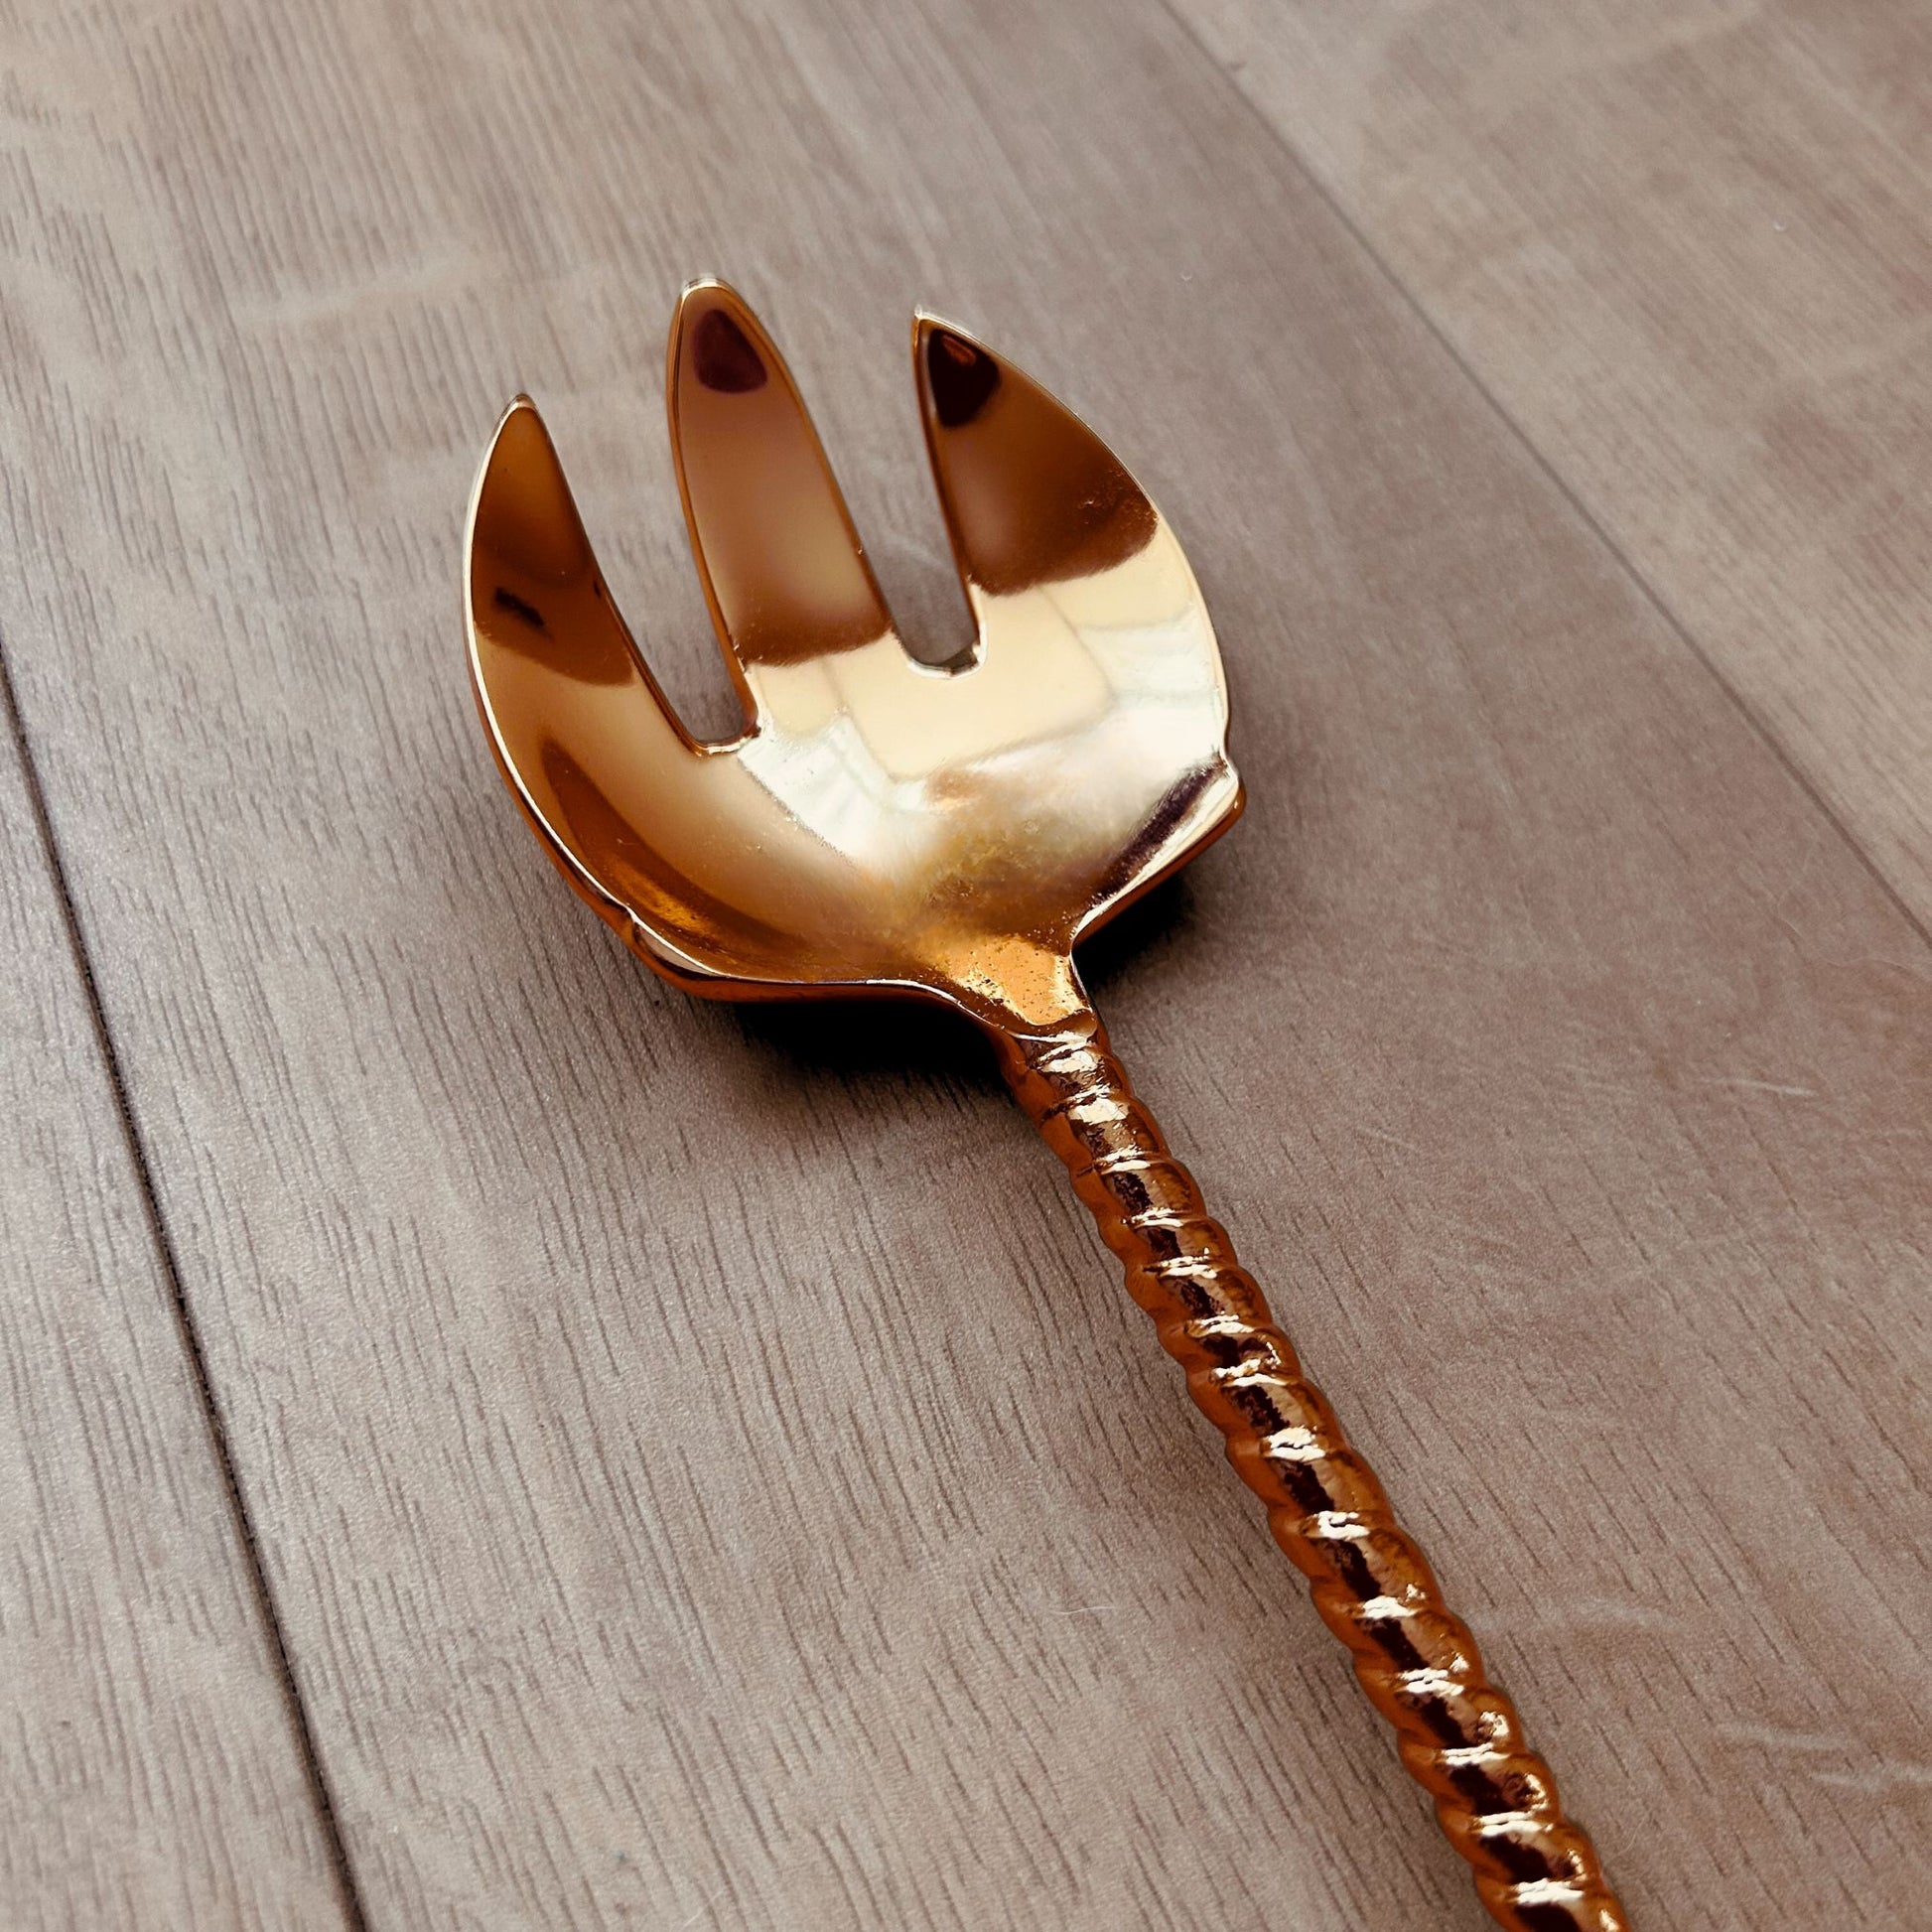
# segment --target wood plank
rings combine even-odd
[[[9,1927],[170,1928],[342,1926],[334,1865],[202,1401],[157,1255],[5,710],[0,708],[0,1895]]]
[[[683,276],[727,271],[765,307],[813,398],[896,600],[930,629],[955,622],[902,363],[904,311],[922,298],[979,327],[1086,411],[1145,476],[1190,545],[1225,638],[1252,814],[1099,975],[1118,1039],[1515,1689],[1642,1922],[1908,1921],[1925,1799],[1924,1251],[1929,948],[1216,73],[1157,8],[524,7],[269,9],[162,0],[140,15],[40,15],[19,31],[3,148],[23,190],[8,237],[7,539],[22,563],[0,601],[101,981],[357,1871],[377,1921],[404,1924],[1475,1927],[1477,1909],[1342,1667],[976,1046],[914,1016],[734,1015],[657,987],[569,898],[505,802],[471,714],[455,615],[460,507],[494,409],[520,383],[545,402],[622,596],[676,697],[714,725],[727,717],[678,526],[655,401],[661,321]]]
[[[1925,324],[1932,241],[1923,212],[1932,180],[1932,20],[1908,1],[1739,0],[1547,7],[1520,0],[1390,0],[1338,10],[1313,0],[1175,0],[1243,88],[1333,194],[1488,388],[1647,580],[1922,921],[1932,918],[1932,526],[1920,483],[1932,462],[1932,333]]]

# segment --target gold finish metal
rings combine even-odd
[[[1173,532],[1104,443],[1042,388],[960,330],[924,314],[913,321],[915,371],[929,454],[979,641],[955,663],[933,669],[903,651],[789,370],[741,297],[712,280],[686,289],[671,334],[667,386],[672,443],[691,540],[716,627],[746,708],[746,731],[727,745],[697,744],[664,701],[606,589],[546,430],[527,397],[505,413],[472,498],[467,573],[473,671],[482,715],[508,784],[569,882],[658,973],[694,993],[738,1000],[889,993],[943,1001],[988,1031],[1014,1092],[1062,1162],[1161,1335],[1335,1632],[1498,1922],[1525,1932],[1621,1932],[1626,1925],[1586,1835],[1562,1814],[1553,1779],[1372,1474],[1348,1442],[1109,1049],[1072,961],[1078,941],[1228,828],[1243,798],[1225,748],[1227,697],[1206,609]]]
[[[477,690],[507,778],[573,884],[658,971],[694,992],[735,999],[883,991],[927,994],[994,1025],[1046,1024],[1081,1007],[1069,960],[1074,942],[1233,820],[1241,790],[1225,754],[1226,694],[1204,607],[1174,536],[1104,445],[1042,390],[955,329],[921,315],[913,344],[928,446],[980,640],[970,663],[935,670],[903,650],[789,372],[755,318],[730,289],[708,282],[686,292],[671,337],[668,383],[671,436],[693,548],[747,717],[746,734],[723,747],[695,744],[662,699],[605,588],[546,431],[527,398],[510,406],[479,484],[471,519],[470,604]]]

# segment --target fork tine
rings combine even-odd
[[[744,300],[724,283],[705,279],[684,290],[672,327],[666,384],[670,434],[692,548],[718,635],[755,727],[762,714],[760,672],[872,643],[892,631],[892,621],[816,433],[784,361]]]
[[[626,703],[645,740],[688,752],[694,744],[645,667],[605,583],[547,428],[529,396],[517,396],[500,422],[475,489],[469,527],[470,608],[480,675],[494,677],[509,660],[522,659],[565,681],[600,687],[599,703],[611,702],[618,688],[635,693]]]
[[[469,528],[468,595],[474,678],[486,729],[512,787],[569,878],[606,914],[640,901],[636,882],[608,877],[612,825],[649,826],[675,812],[697,750],[640,659],[606,588],[547,430],[529,397],[518,396],[499,425],[473,496]]]
[[[958,328],[922,311],[914,316],[913,342],[915,369],[927,446],[958,570],[984,628],[987,597],[1010,595],[1047,584],[1099,575],[1139,554],[1163,527],[1153,504],[1107,445],[1043,387]]]

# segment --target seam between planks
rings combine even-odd
[[[83,933],[4,646],[0,644],[0,705],[18,755],[38,840],[74,969],[80,981],[96,1048],[133,1171],[146,1224],[165,1283],[236,1530],[252,1595],[273,1644],[278,1678],[328,1851],[341,1905],[351,1932],[368,1932],[369,1921],[347,1852],[314,1730],[295,1676],[291,1654],[209,1373],[207,1358],[186,1294],[175,1246],[160,1203],[152,1170]]]
[[[1363,225],[1297,145],[1262,108],[1172,0],[1159,0],[1160,7],[1188,45],[1210,67],[1294,168],[1555,490],[1700,666],[1705,670],[1751,733],[1769,753],[1919,938],[1932,946],[1932,926],[1913,908],[1849,824],[1624,548],[1522,424],[1491,389],[1423,299],[1400,274]]]

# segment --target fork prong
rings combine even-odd
[[[608,913],[640,902],[636,883],[609,876],[612,826],[649,827],[675,810],[697,750],[643,664],[606,588],[546,427],[530,399],[519,395],[500,423],[472,497],[468,550],[468,598],[476,691],[494,748],[518,797],[569,877]]]
[[[693,743],[643,663],[605,583],[547,427],[529,396],[517,396],[501,419],[475,488],[469,527],[470,612],[481,674],[492,674],[504,661],[520,658],[566,680],[607,690],[631,687],[648,706],[647,739],[672,739],[686,751]]]
[[[912,325],[915,369],[927,446],[957,566],[983,623],[986,596],[996,597],[1105,572],[1141,552],[1162,528],[1158,512],[1130,474],[1100,438],[1043,387],[959,328],[920,311]]]
[[[748,305],[727,284],[708,279],[688,286],[680,300],[670,337],[667,387],[670,435],[692,548],[721,644],[756,728],[763,710],[759,689],[761,673],[875,641],[892,631],[890,617],[840,490],[787,366]]]

